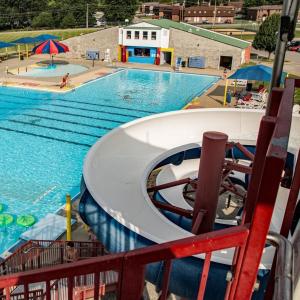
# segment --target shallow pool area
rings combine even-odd
[[[201,94],[217,81],[220,77],[178,73],[126,69],[88,83],[70,92],[64,93],[54,93],[7,87],[0,87],[0,171],[0,204],[4,205],[1,213],[8,213],[14,215],[14,222],[6,226],[0,226],[0,254],[13,245],[27,228],[17,225],[16,218],[21,215],[30,214],[39,220],[49,213],[54,212],[64,204],[66,194],[76,195],[79,191],[82,171],[83,160],[90,147],[101,137],[114,128],[138,118],[157,113],[181,109],[195,96]]]
[[[17,74],[21,76],[40,77],[53,77],[62,76],[68,73],[72,75],[77,74],[84,72],[88,70],[88,68],[80,65],[74,64],[52,64],[54,65],[48,64],[50,65],[35,65],[34,67],[30,67],[30,65],[27,69],[23,69]]]

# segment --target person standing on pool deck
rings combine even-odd
[[[64,257],[64,261],[67,262],[73,262],[78,260],[79,259],[78,252],[74,245],[74,242],[70,241],[68,241],[66,247]]]
[[[67,73],[62,79],[62,81],[60,87],[61,88],[65,87],[67,85],[69,77],[69,73]]]

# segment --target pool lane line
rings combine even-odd
[[[46,104],[50,103],[54,101],[67,102],[73,103],[84,104],[93,106],[97,106],[111,108],[126,110],[133,112],[141,112],[149,114],[155,114],[159,112],[154,111],[150,111],[138,109],[133,109],[129,107],[128,108],[104,104],[102,103],[94,103],[82,101],[69,100],[63,99],[57,98],[59,99],[34,99],[22,96],[10,95],[6,95],[4,96],[16,98],[22,100],[28,101],[29,100],[33,101],[33,105],[35,104],[34,101],[38,102],[38,104]],[[32,104],[21,102],[15,102],[8,100],[0,99],[0,101],[6,102],[8,103],[12,103],[24,105],[24,104],[28,105]],[[107,98],[103,99],[100,100],[106,100],[111,101],[111,99]],[[0,92],[0,96],[3,95]],[[47,101],[47,103],[44,102]]]
[[[90,119],[102,121],[107,121],[120,124],[122,124],[125,122],[110,120],[112,119],[100,118],[89,116],[78,114],[69,113],[65,112],[51,110],[47,109],[37,108],[32,108],[31,110],[43,111],[48,112],[60,114],[73,116],[78,117],[80,117]]]
[[[104,114],[119,116],[133,118],[140,118],[141,116],[130,115],[113,112],[109,112],[101,110],[90,109],[86,108],[76,107],[71,106],[63,105],[49,103],[45,103],[41,105],[42,107],[49,106],[66,108],[85,111],[92,112],[106,113]],[[15,104],[20,104],[17,102],[7,100],[1,101],[3,102]],[[33,109],[35,109],[35,108],[34,104],[31,104],[25,103],[21,105],[24,105],[29,106]],[[12,109],[14,109],[13,107]],[[18,107],[17,109],[19,109]]]
[[[99,138],[99,135],[96,135],[82,132],[72,131],[74,130],[65,129],[54,127],[37,124],[33,124],[28,122],[20,121],[12,119],[8,119],[7,121],[10,122],[27,125],[36,127],[43,128],[60,131],[73,133],[76,134],[88,136],[96,138]]]
[[[64,120],[48,117],[37,115],[32,114],[28,114],[24,113],[26,114],[18,114],[18,116],[26,116],[39,118],[49,120],[56,121],[64,123],[67,123],[75,125],[84,126],[91,128],[99,129],[110,130],[114,129],[114,126],[113,128],[102,126],[93,125],[82,123],[66,120]]]
[[[111,108],[127,110],[136,112],[140,112],[152,114],[156,114],[158,112],[153,111],[149,111],[132,108],[121,107],[104,104],[98,103],[100,104],[95,103],[80,101],[69,100],[63,99],[53,99],[53,101],[70,102],[76,103],[85,104],[93,106],[98,106]],[[111,100],[107,98],[105,99],[101,99],[104,100],[109,100],[109,101]]]
[[[12,132],[20,133],[21,134],[33,136],[42,138],[50,140],[53,140],[65,143],[74,144],[72,145],[82,146],[90,148],[93,145],[89,144],[81,143],[65,140],[57,138],[55,138],[48,136],[41,135],[24,131],[20,130],[17,130],[9,128],[3,127],[1,125],[0,130],[2,130]]]
[[[128,117],[136,118],[140,118],[140,116],[138,116],[127,114],[123,114],[115,112],[109,112],[101,110],[90,109],[86,108],[76,107],[64,105],[54,104],[48,103],[50,104],[45,104],[42,106],[52,106],[57,107],[68,108],[72,109],[85,111],[92,112],[106,113],[106,114],[119,116]]]

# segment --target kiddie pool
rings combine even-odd
[[[48,64],[50,65],[40,65],[32,67],[27,68],[27,71],[23,69],[17,75],[23,76],[38,77],[55,77],[62,76],[68,73],[72,75],[77,74],[84,72],[88,70],[88,68],[80,65],[74,64],[52,64],[54,65]]]

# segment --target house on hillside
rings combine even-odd
[[[261,5],[263,6],[251,7],[247,8],[247,18],[250,20],[260,22],[264,21],[266,18],[274,14],[281,14],[282,10],[282,5]],[[298,12],[298,22],[300,19],[300,15]]]
[[[212,23],[233,23],[233,21],[235,14],[235,8],[232,6],[217,6],[216,8],[213,6],[195,6],[191,7],[185,8],[184,13],[184,21],[187,23],[193,24]]]
[[[176,57],[180,57],[188,64],[194,57],[201,63],[197,67],[218,69],[224,67],[231,69],[238,68],[241,64],[249,62],[250,58],[251,43],[229,36],[225,35],[184,23],[180,23],[169,20],[161,19],[159,20],[151,20],[121,28],[119,28],[119,60],[125,62],[155,64],[159,65],[166,64],[174,65]]]

